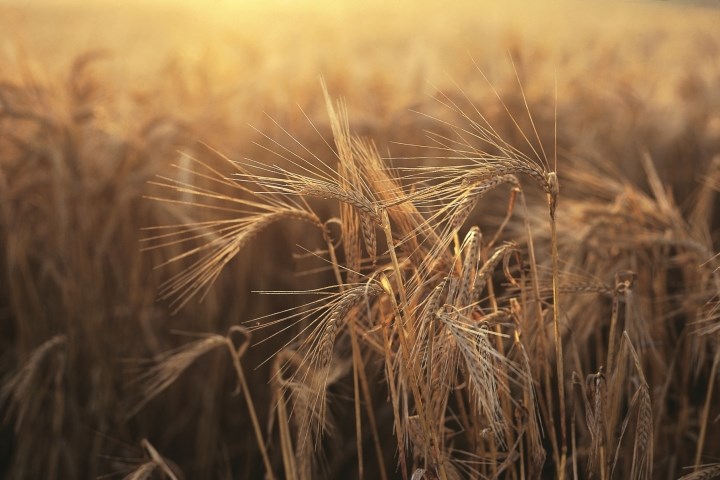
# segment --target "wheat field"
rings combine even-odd
[[[0,477],[11,479],[467,479],[706,479],[720,477],[720,204],[720,10],[714,2],[475,2],[286,1],[140,2],[45,0],[33,3],[0,0],[0,288]]]

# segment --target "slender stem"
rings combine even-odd
[[[551,242],[552,264],[553,307],[553,319],[557,368],[557,376],[560,412],[561,448],[561,456],[560,473],[559,478],[564,478],[564,471],[567,455],[567,436],[565,400],[564,370],[563,347],[559,324],[559,298],[558,275],[559,277],[556,223],[556,219],[554,207],[554,202],[551,202],[552,208],[551,213]]]
[[[384,343],[386,375],[393,409],[393,415],[395,426],[395,430],[398,441],[398,449],[401,468],[401,472],[403,480],[407,480],[407,465],[405,447],[404,431],[400,421],[399,400],[394,378],[393,373],[393,366],[392,362],[390,337],[391,333],[390,324],[386,323],[383,329],[383,339]]]
[[[364,472],[362,432],[362,415],[360,401],[359,375],[358,370],[363,367],[357,360],[358,346],[355,338],[354,325],[350,326],[352,344],[353,368],[353,381],[356,436],[356,446],[358,458],[358,479],[363,480],[364,476]]]
[[[227,338],[227,343],[233,362],[234,367],[245,399],[247,404],[254,431],[266,471],[267,477],[271,480],[275,478],[273,472],[270,460],[268,456],[265,444],[258,420],[253,402],[240,361],[240,353],[233,343],[231,339]]]
[[[607,372],[613,372],[614,368],[617,332],[617,328],[619,311],[619,293],[616,288],[613,298],[611,314],[611,321],[608,346],[607,367]]]
[[[717,373],[718,365],[720,362],[720,350],[715,356],[711,370],[705,404],[703,408],[701,423],[701,428],[697,444],[697,447],[695,459],[695,467],[694,471],[698,471],[700,464],[707,429],[709,412],[711,403],[711,399],[714,387],[715,379]]]
[[[572,458],[572,462],[573,480],[578,480],[579,476],[578,475],[577,454],[576,429],[576,411],[575,402],[573,399],[572,403],[571,426],[571,440]],[[575,398],[574,394],[571,398]]]
[[[275,403],[277,407],[278,425],[285,477],[288,478],[298,478],[292,438],[289,427],[290,422],[286,407],[285,398],[285,390],[281,381],[280,368],[280,358],[276,357],[271,377],[275,395]]]
[[[519,193],[522,205],[524,216],[524,221],[528,244],[528,253],[531,272],[532,294],[535,307],[539,333],[538,337],[540,342],[540,351],[545,359],[546,349],[546,344],[544,319],[542,312],[541,299],[535,252],[526,199],[522,189]],[[545,398],[547,405],[545,410],[550,434],[549,436],[553,452],[553,459],[559,470],[560,467],[560,455],[557,441],[555,425],[553,414],[553,405],[550,369],[544,361],[539,363],[543,374],[543,381],[545,393]]]
[[[383,454],[377,429],[377,425],[372,404],[372,399],[370,394],[369,383],[364,368],[364,363],[357,337],[356,327],[354,321],[350,325],[350,330],[353,353],[353,359],[357,354],[358,374],[359,380],[365,402],[366,410],[370,425],[371,432],[373,437],[378,464],[380,472],[381,480],[387,480],[387,476]]]
[[[332,242],[329,231],[324,224],[320,224],[322,225],[322,232],[323,238],[326,243],[336,281],[338,286],[341,291],[344,289],[344,284],[340,270],[335,248]]]

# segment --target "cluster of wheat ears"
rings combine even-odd
[[[339,425],[354,430],[358,475],[408,479],[513,478],[653,478],[654,447],[684,427],[671,420],[679,409],[697,416],[684,424],[698,425],[695,460],[685,478],[712,478],[720,467],[703,463],[720,352],[717,327],[720,278],[710,232],[720,169],[715,161],[697,193],[691,216],[684,218],[660,180],[649,155],[643,159],[650,195],[587,164],[559,177],[573,187],[561,196],[558,176],[529,115],[530,135],[510,116],[526,146],[522,149],[507,143],[475,107],[442,94],[439,101],[463,121],[447,125],[449,135],[432,135],[428,158],[383,159],[371,141],[351,134],[346,107],[325,94],[336,156],[331,162],[298,142],[289,147],[268,135],[277,163],[225,160],[226,170],[187,156],[177,167],[182,175],[153,182],[167,192],[155,199],[181,205],[194,220],[149,228],[145,248],[174,251],[166,263],[184,265],[162,287],[161,295],[179,309],[193,298],[202,298],[225,267],[259,232],[274,223],[300,223],[309,246],[302,255],[318,264],[310,273],[332,278],[331,285],[302,292],[268,291],[263,294],[311,299],[271,315],[241,322],[225,334],[210,334],[163,355],[139,379],[141,395],[130,411],[137,411],[171,385],[195,360],[211,350],[226,348],[246,404],[267,478],[311,479],[327,473],[324,459]],[[271,403],[267,419],[260,421],[246,377],[243,355],[253,344],[253,333],[270,328],[285,346],[269,356]],[[127,477],[140,478],[155,467],[175,475],[147,441],[152,459]],[[341,402],[353,404],[354,421],[339,422],[334,413]],[[698,375],[708,375],[708,388],[694,396],[686,391]],[[390,406],[392,430],[379,427],[381,404]],[[337,393],[339,384],[350,385],[351,393]],[[503,213],[484,221],[490,211]]]
[[[248,424],[255,447],[245,448],[233,461],[247,464],[247,478],[263,468],[268,478],[309,479],[347,474],[348,457],[358,478],[448,479],[469,478],[649,478],[682,472],[687,480],[720,476],[719,451],[717,379],[720,362],[720,284],[716,200],[720,185],[720,157],[709,163],[690,202],[679,207],[648,154],[639,155],[648,187],[644,191],[606,164],[556,157],[557,147],[545,148],[520,86],[521,119],[495,94],[515,137],[513,141],[464,91],[436,93],[442,116],[427,115],[436,124],[425,145],[402,145],[401,151],[418,155],[382,157],[371,140],[352,134],[346,106],[324,93],[333,140],[315,148],[276,122],[280,137],[259,129],[264,160],[233,161],[207,147],[208,160],[184,155],[177,161],[177,174],[154,179],[153,209],[165,204],[174,220],[145,229],[143,244],[170,273],[159,295],[178,311],[205,297],[228,264],[270,231],[293,237],[298,273],[311,289],[259,292],[285,306],[263,317],[231,319],[228,331],[210,333],[158,356],[132,381],[126,403],[116,402],[115,386],[105,373],[117,367],[105,348],[123,337],[133,345],[140,324],[148,352],[163,351],[148,317],[136,324],[119,322],[116,304],[92,310],[102,299],[153,304],[154,289],[145,287],[136,242],[116,232],[136,211],[114,177],[125,173],[128,186],[148,175],[144,160],[165,148],[152,140],[162,126],[151,122],[144,140],[106,150],[100,177],[84,155],[96,156],[85,108],[91,87],[74,72],[68,112],[42,114],[53,105],[40,87],[4,85],[0,99],[7,124],[19,126],[10,140],[22,154],[0,172],[1,213],[9,283],[8,300],[25,356],[0,387],[0,402],[15,431],[15,479],[40,474],[33,456],[48,443],[46,478],[81,475],[72,457],[102,456],[102,442],[72,452],[64,438],[79,438],[71,419],[87,421],[87,409],[104,419],[95,428],[122,428],[175,383],[204,355],[218,350],[236,378]],[[155,475],[181,478],[168,453],[146,439],[141,442],[146,457],[125,478],[137,479]],[[117,245],[130,245],[132,264],[106,263]],[[264,356],[265,383],[257,384],[257,363],[247,360],[253,350]],[[63,305],[66,318],[38,310],[43,303]],[[260,249],[270,263],[278,256],[276,239]],[[350,455],[336,448],[354,435]],[[109,295],[92,298],[91,281]],[[194,384],[184,392],[194,394],[211,386]],[[122,417],[102,426],[108,410]],[[252,302],[257,293],[235,291]],[[315,116],[310,128],[323,138]],[[52,175],[35,175],[50,165]],[[104,200],[112,210],[96,207]],[[45,204],[48,218],[37,212]]]
[[[376,1],[212,2],[194,9],[150,7],[144,2],[33,1],[0,4],[0,380],[0,479],[258,479],[542,479],[720,478],[720,88],[720,12],[703,2],[494,2]]]

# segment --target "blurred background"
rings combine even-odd
[[[717,2],[619,1],[486,2],[394,1],[143,1],[1,0],[0,5],[0,358],[4,423],[0,431],[0,478],[121,478],[145,460],[140,441],[145,437],[189,478],[258,478],[262,469],[242,398],[232,395],[235,380],[226,354],[214,352],[200,359],[166,391],[128,419],[137,380],[148,359],[188,342],[188,334],[225,333],[230,326],[282,307],[291,300],[249,293],[309,286],[306,278],[295,276],[296,244],[302,242],[302,231],[271,228],[232,261],[203,301],[193,300],[173,315],[168,300],[157,299],[158,286],[183,266],[155,269],[172,255],[165,251],[141,252],[146,227],[192,220],[192,208],[145,198],[167,195],[148,183],[159,175],[178,177],[176,165],[189,156],[221,164],[215,150],[235,160],[277,161],[265,147],[276,142],[296,149],[295,139],[324,158],[333,158],[324,140],[331,138],[320,79],[324,79],[331,96],[347,101],[351,130],[373,140],[382,154],[392,158],[418,155],[417,145],[429,144],[425,131],[443,132],[443,120],[456,121],[455,114],[437,101],[439,92],[472,102],[507,139],[520,138],[507,115],[495,100],[495,90],[518,115],[525,111],[523,90],[544,145],[557,144],[559,177],[581,159],[646,188],[640,157],[647,151],[681,207],[688,204],[702,174],[720,151],[720,13]],[[255,368],[283,343],[276,338],[247,352],[244,362],[263,423],[270,403],[267,365]],[[355,470],[353,455],[341,449],[328,465],[331,479]],[[352,432],[341,442],[354,446]]]

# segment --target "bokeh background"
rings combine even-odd
[[[156,268],[172,255],[166,250],[141,252],[146,227],[192,220],[194,213],[188,206],[146,198],[167,195],[150,184],[159,175],[177,178],[188,155],[221,164],[213,149],[235,160],[277,161],[266,145],[305,146],[324,158],[332,156],[324,140],[331,137],[321,84],[323,78],[332,97],[347,101],[351,130],[373,140],[383,155],[396,158],[426,155],[427,131],[444,133],[443,119],[456,122],[455,114],[436,101],[440,93],[470,100],[506,138],[522,142],[505,111],[497,104],[495,90],[518,116],[524,112],[523,90],[544,145],[557,144],[559,174],[590,163],[642,188],[647,186],[639,158],[648,153],[680,206],[687,206],[709,163],[720,154],[720,12],[717,2],[621,1],[484,2],[470,1],[288,1],[130,2],[2,1],[0,5],[0,360],[6,421],[0,429],[0,478],[120,478],[145,460],[140,442],[145,437],[189,478],[258,478],[262,469],[242,398],[232,395],[235,379],[226,355],[214,352],[195,363],[175,384],[131,418],[127,415],[138,393],[134,386],[148,359],[187,342],[190,334],[226,332],[230,326],[291,304],[292,299],[262,296],[249,292],[307,287],[309,281],[295,273],[303,230],[273,226],[233,260],[201,303],[196,298],[174,314],[168,300],[158,299],[158,286],[183,265]],[[256,368],[283,343],[276,337],[248,352],[244,360],[261,419],[266,420],[269,400],[267,364]],[[330,479],[354,472],[352,431],[327,465]],[[676,448],[670,476],[692,462],[693,452]],[[698,431],[678,417],[679,435],[696,436]]]

